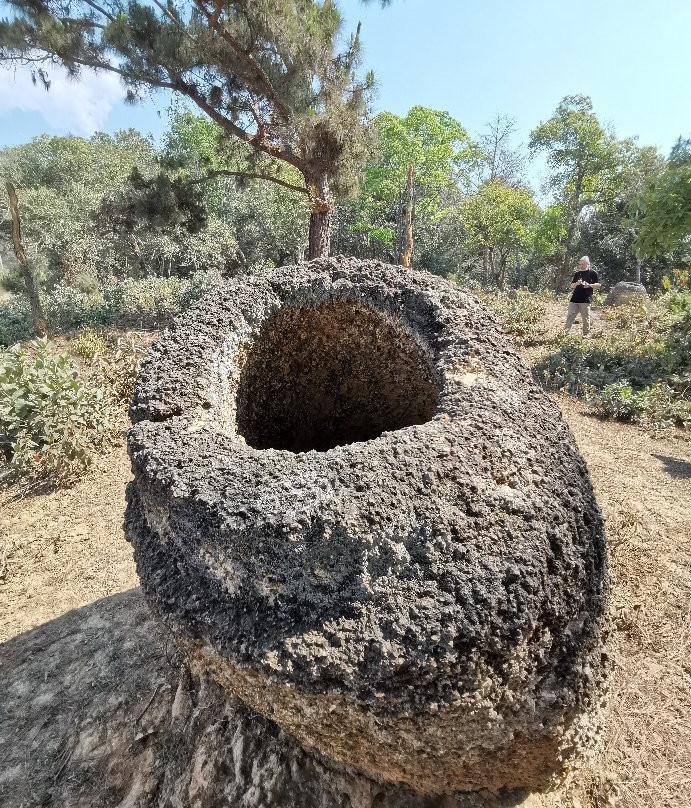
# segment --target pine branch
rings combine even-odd
[[[242,48],[238,40],[231,36],[223,24],[219,24],[220,10],[220,3],[212,13],[205,8],[203,0],[193,0],[194,4],[201,12],[207,20],[211,30],[215,31],[233,50],[242,61],[254,71],[262,89],[262,93],[271,103],[276,111],[286,120],[291,119],[291,111],[277,96],[274,88],[264,70],[249,52]]]
[[[270,181],[283,187],[289,190],[309,195],[310,191],[306,186],[300,186],[290,183],[279,178],[268,175],[238,171],[234,171],[219,169],[208,173],[207,175],[199,179],[191,181],[191,184],[196,184],[206,182],[221,176],[225,176],[248,179],[257,179]]]
[[[99,5],[91,0],[83,0],[81,1],[98,12],[112,22],[116,21],[116,17],[111,14]]]
[[[184,81],[181,76],[173,74],[170,70],[167,71],[174,83],[172,87],[191,99],[211,118],[227,131],[260,151],[288,163],[303,172],[305,167],[303,162],[293,154],[284,148],[259,139],[258,135],[252,135],[223,115],[200,94],[195,87]]]
[[[56,58],[65,64],[78,64],[96,70],[102,70],[115,73],[134,83],[151,85],[165,89],[175,90],[179,88],[175,84],[163,81],[150,76],[144,77],[135,75],[119,68],[106,61],[93,59],[83,59],[72,56],[62,56],[39,45],[35,45],[32,50],[44,52],[46,56],[40,57],[16,56],[7,61],[16,60],[23,64],[50,61],[54,63]]]

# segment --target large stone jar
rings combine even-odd
[[[556,405],[541,391],[488,310],[474,298],[440,278],[379,263],[337,258],[269,271],[226,284],[177,320],[144,361],[132,406],[129,445],[135,479],[128,488],[127,526],[146,598],[196,665],[206,668],[232,694],[294,735],[306,749],[382,780],[405,783],[422,793],[549,787],[571,769],[597,740],[608,663],[604,648],[608,578],[603,524],[584,463]]]

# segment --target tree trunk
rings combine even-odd
[[[408,268],[412,267],[413,246],[414,248],[413,225],[414,187],[414,168],[411,164],[408,169],[408,174],[404,201],[405,205],[403,219],[401,246],[399,262],[403,267]]]
[[[638,259],[636,263],[636,266],[635,281],[637,284],[641,284],[641,270],[643,261],[642,259]]]
[[[40,337],[45,336],[48,331],[47,324],[42,309],[34,278],[21,241],[21,228],[16,191],[12,183],[6,182],[6,188],[8,193],[12,223],[12,238],[15,255],[20,266],[22,276],[25,284],[27,296],[30,304],[35,333]]]
[[[508,262],[508,255],[500,251],[499,271],[498,282],[498,286],[500,290],[504,289],[506,285],[506,281]]]
[[[312,183],[308,182],[308,186],[313,189],[312,209],[309,226],[309,241],[308,254],[309,260],[322,257],[328,257],[330,252],[331,226],[333,211],[333,200],[327,175],[321,175]]]
[[[495,265],[494,256],[494,247],[490,245],[488,248],[488,255],[490,274],[491,279],[494,284],[498,285],[498,280],[497,273]]]
[[[578,215],[576,215],[571,223],[567,232],[567,237],[564,256],[561,266],[557,270],[555,282],[555,290],[558,294],[566,289],[568,279],[571,269],[572,259],[572,245],[577,223]]]
[[[572,259],[573,241],[575,235],[579,217],[582,209],[581,198],[584,176],[584,169],[581,165],[578,169],[570,202],[567,204],[566,209],[572,211],[572,217],[567,230],[567,236],[562,264],[557,270],[555,282],[555,291],[558,293],[567,289],[567,283],[571,268]]]

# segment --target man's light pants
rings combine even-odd
[[[582,303],[574,302],[569,302],[565,330],[569,332],[574,323],[576,317],[580,312],[583,335],[588,335],[590,328],[590,303],[586,302]]]

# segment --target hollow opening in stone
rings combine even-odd
[[[337,446],[374,439],[383,433],[430,420],[436,412],[438,395],[430,364],[422,348],[404,329],[375,309],[349,302],[330,301],[317,306],[283,310],[267,322],[250,348],[239,382],[237,397],[237,424],[239,432],[250,446],[259,449],[275,448],[296,452],[325,451]]]

